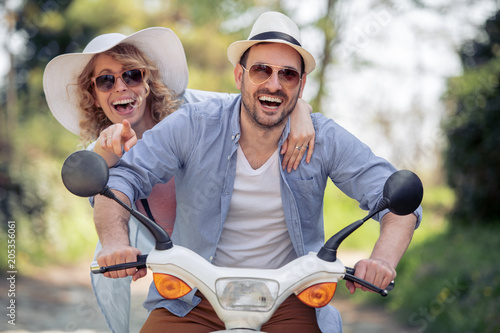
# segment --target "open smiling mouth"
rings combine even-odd
[[[136,100],[131,98],[127,99],[119,100],[112,103],[117,112],[122,113],[129,112],[133,110],[133,109],[136,105]]]
[[[274,109],[279,108],[283,101],[281,98],[266,96],[260,96],[259,99],[260,103],[265,107]]]

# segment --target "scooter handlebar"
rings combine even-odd
[[[360,278],[355,276],[355,270],[354,268],[346,267],[346,272],[344,278],[344,279],[352,282],[357,283],[377,293],[378,293],[384,297],[388,295],[388,292],[395,288],[395,282],[391,281],[389,285],[384,289],[378,287]]]
[[[134,268],[134,267],[138,269],[146,268],[146,262],[148,255],[146,254],[144,255],[139,255],[137,256],[137,260],[136,262],[132,262],[114,265],[108,266],[107,267],[103,266],[103,267],[99,266],[97,262],[96,261],[92,262],[91,267],[91,272],[94,274],[103,274],[107,272],[121,270],[125,269]]]

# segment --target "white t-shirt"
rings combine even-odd
[[[255,170],[250,165],[240,147],[237,152],[236,176],[229,210],[213,262],[214,265],[226,267],[259,268],[279,268],[297,257],[287,228],[281,198],[279,153],[277,149],[265,164]]]

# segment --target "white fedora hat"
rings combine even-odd
[[[176,94],[181,94],[185,91],[188,81],[188,71],[186,59],[182,44],[177,36],[171,29],[160,27],[153,27],[139,31],[128,36],[117,33],[112,33],[101,35],[93,39],[85,48],[82,53],[73,53],[60,55],[49,62],[45,69],[43,76],[43,87],[48,105],[55,118],[68,130],[78,135],[80,131],[79,122],[82,116],[80,111],[77,90],[77,78],[94,55],[108,50],[121,43],[128,43],[134,45],[150,59],[158,69],[163,83]]]
[[[256,44],[264,42],[275,43],[281,43],[289,45],[297,51],[302,57],[304,61],[306,75],[313,71],[316,65],[314,57],[301,46],[301,38],[299,29],[295,23],[288,17],[282,13],[270,11],[264,13],[258,18],[254,24],[247,40],[234,42],[228,48],[227,53],[229,61],[235,66],[239,63],[241,57],[247,49]]]

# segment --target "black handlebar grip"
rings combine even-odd
[[[134,267],[138,269],[146,268],[146,262],[148,255],[149,254],[144,254],[146,255],[138,255],[137,257],[137,261],[135,262],[124,263],[105,267],[99,267],[95,261],[91,266],[91,272],[94,274],[103,274],[107,272],[121,270],[125,269],[134,268]]]
[[[389,291],[393,290],[395,286],[395,282],[393,281],[392,280],[386,288],[387,289],[382,289],[366,281],[355,276],[355,268],[345,267],[346,271],[346,273],[344,279],[353,282],[357,283],[367,288],[380,294],[385,297],[386,296],[387,296]]]

